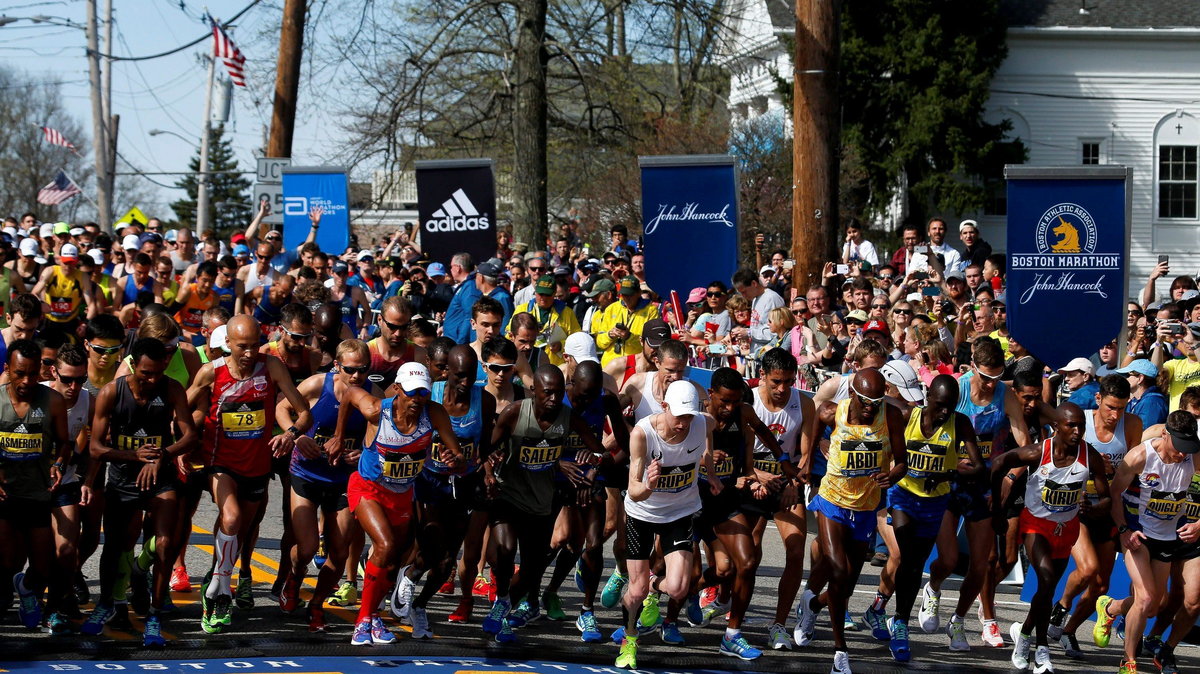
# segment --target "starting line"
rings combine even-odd
[[[319,657],[219,659],[140,661],[57,661],[0,662],[0,672],[168,672],[174,674],[204,673],[271,674],[462,674],[628,674],[631,670],[618,669],[611,666],[517,660],[438,657],[416,658],[390,658],[385,655],[377,658],[348,656],[334,657]],[[689,669],[667,670],[632,670],[664,674],[718,674],[717,670]]]

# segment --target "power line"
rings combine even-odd
[[[132,57],[125,57],[102,53],[97,55],[103,58],[109,59],[113,61],[140,61],[149,60],[171,55],[182,51],[198,44],[212,36],[211,31],[190,42],[174,49],[159,53],[144,56]],[[260,2],[262,0],[252,0],[250,4],[221,24],[221,26],[226,28]]]

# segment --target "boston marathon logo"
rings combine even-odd
[[[453,193],[450,198],[443,203],[442,207],[432,213],[431,219],[426,221],[425,228],[428,232],[439,232],[481,230],[487,230],[491,225],[487,214],[479,212],[461,188]]]
[[[1039,291],[1064,292],[1077,291],[1086,294],[1097,294],[1106,300],[1108,296],[1103,287],[1104,276],[1077,279],[1075,272],[1102,271],[1119,271],[1121,259],[1118,254],[1095,253],[1098,237],[1096,224],[1090,213],[1081,206],[1071,203],[1060,203],[1046,210],[1040,218],[1035,235],[1037,254],[1011,254],[1011,265],[1013,269],[1043,270],[1048,273],[1036,274],[1034,282],[1021,296],[1020,303],[1025,304]]]

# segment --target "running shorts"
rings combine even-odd
[[[1018,532],[1023,537],[1029,534],[1036,534],[1045,538],[1050,547],[1052,559],[1061,560],[1069,558],[1073,547],[1080,534],[1080,523],[1078,518],[1062,523],[1034,516],[1029,510],[1025,509],[1021,512]]]
[[[949,494],[931,497],[923,497],[917,496],[897,485],[893,485],[886,493],[889,512],[902,512],[912,519],[916,527],[916,535],[921,538],[936,538],[941,526],[942,519],[951,497]]]
[[[809,510],[823,515],[827,518],[848,528],[852,539],[857,542],[864,543],[868,541],[875,532],[877,523],[875,510],[857,511],[841,507],[829,502],[818,494],[812,501]]]
[[[694,516],[690,515],[667,523],[652,523],[626,515],[626,533],[627,559],[643,561],[649,560],[655,548],[655,537],[660,538],[663,556],[678,551],[691,551],[693,547],[694,525]]]
[[[347,489],[348,504],[352,512],[356,512],[360,503],[365,500],[373,501],[381,505],[390,524],[395,527],[406,523],[413,517],[413,489],[401,493],[397,493],[382,487],[375,482],[365,479],[356,471],[350,477]]]

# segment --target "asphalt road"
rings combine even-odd
[[[282,530],[278,515],[279,486],[272,483],[272,512],[264,522],[254,560],[256,608],[234,613],[234,627],[219,635],[206,635],[199,627],[198,583],[211,558],[211,535],[207,533],[215,519],[215,509],[206,497],[196,517],[188,560],[194,586],[192,592],[172,594],[177,611],[167,617],[163,628],[171,642],[165,651],[151,653],[140,648],[141,633],[108,629],[102,637],[57,636],[27,631],[18,625],[15,609],[8,612],[0,626],[0,661],[26,661],[36,670],[38,661],[93,659],[111,661],[330,655],[402,659],[426,656],[495,657],[516,660],[547,660],[611,666],[618,650],[612,643],[584,644],[571,620],[559,623],[542,620],[520,631],[517,646],[501,646],[490,640],[478,626],[486,607],[477,601],[471,624],[454,625],[445,621],[457,598],[436,594],[429,611],[436,637],[433,641],[413,641],[402,626],[395,646],[360,648],[349,646],[354,610],[327,608],[328,632],[322,636],[307,633],[302,610],[289,617],[266,597],[279,561],[278,540]],[[831,667],[832,651],[827,615],[822,615],[813,645],[803,650],[769,652],[753,663],[720,657],[717,652],[725,622],[717,619],[708,628],[681,627],[688,644],[668,647],[655,636],[645,637],[638,659],[641,669],[719,669],[753,671],[823,672]],[[857,672],[926,671],[1009,671],[1011,647],[995,649],[982,646],[978,622],[973,615],[968,617],[968,637],[974,650],[964,653],[949,652],[945,633],[924,634],[914,625],[912,637],[913,661],[904,667],[893,662],[885,643],[873,640],[868,631],[848,632],[852,665]],[[784,557],[781,543],[772,526],[765,538],[763,563],[744,630],[753,644],[763,646],[776,599],[776,588]],[[1114,636],[1113,645],[1101,653],[1085,639],[1086,660],[1069,661],[1058,647],[1051,649],[1057,671],[1065,673],[1117,670],[1121,641]],[[1007,636],[1009,623],[1023,618],[1028,606],[1020,601],[1018,586],[1002,586],[998,604],[1002,632]],[[866,564],[850,608],[858,615],[874,597],[877,569]],[[618,626],[621,611],[597,608],[597,616],[606,635]],[[1200,661],[1195,647],[1184,646],[1178,650],[1180,668],[1187,672]],[[561,593],[569,616],[577,607],[578,595],[569,577]],[[948,608],[957,597],[957,580],[949,580],[943,600],[943,623],[948,617]],[[84,570],[93,592],[97,592],[97,553]],[[1090,634],[1091,622],[1080,629],[1080,637]]]

